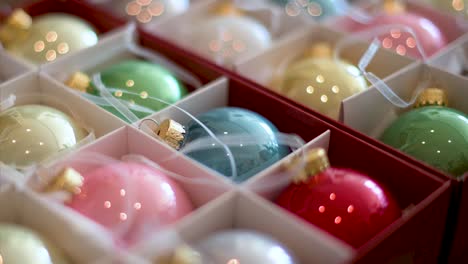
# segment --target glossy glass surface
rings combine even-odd
[[[5,46],[7,50],[17,56],[19,56],[35,64],[39,64],[54,61],[59,57],[97,44],[98,40],[97,34],[91,25],[82,19],[68,14],[56,13],[51,13],[33,18],[33,22],[26,39],[20,38]]]
[[[432,4],[435,9],[450,13],[454,15],[463,16],[466,18],[464,19],[468,18],[468,1],[466,0],[427,0],[425,1],[431,4]]]
[[[171,16],[181,13],[185,12],[189,8],[190,2],[189,0],[148,0],[144,1],[138,0],[101,0],[100,2],[102,6],[115,12],[126,16],[135,18],[138,22],[143,23],[149,23],[159,18]]]
[[[396,15],[383,14],[378,16],[369,23],[367,24],[355,24],[351,31],[357,31],[374,29],[376,30],[376,34],[382,42],[382,47],[393,51],[402,56],[407,55],[414,58],[422,58],[421,54],[417,49],[417,42],[413,35],[402,31],[403,29],[396,27],[385,34],[378,32],[380,27],[388,25],[401,25],[406,26],[411,29],[417,37],[419,44],[428,57],[442,49],[447,43],[445,37],[441,31],[433,22],[428,19],[412,13],[405,13]]]
[[[127,60],[112,66],[106,69],[101,72],[101,79],[106,88],[114,97],[123,101],[138,118],[143,118],[168,106],[168,105],[156,100],[150,98],[150,97],[159,99],[171,104],[176,102],[185,96],[188,92],[184,85],[170,72],[162,66],[148,62],[139,60]],[[111,106],[102,106],[107,110],[125,120],[128,121],[118,110]],[[90,89],[88,87],[88,92],[95,95],[101,95],[92,82]]]
[[[233,230],[231,231],[225,231],[217,233],[197,243],[195,247],[205,258],[203,263],[209,264],[228,263],[241,263],[252,264],[256,263],[275,264],[294,264],[295,262],[283,245],[269,237],[253,231],[243,230]]]
[[[439,106],[426,106],[411,111],[404,114],[388,127],[381,138],[382,141],[408,154],[442,170],[454,176],[461,176],[464,172],[468,171],[468,120],[465,114],[453,109]]]
[[[84,174],[84,182],[80,192],[67,205],[77,211],[102,225],[110,230],[118,241],[122,241],[127,244],[134,244],[153,232],[173,223],[191,212],[193,208],[191,201],[183,189],[174,181],[161,172],[143,165],[121,162],[103,166]]]
[[[259,22],[247,16],[216,16],[199,22],[192,30],[191,35],[190,47],[216,62],[225,65],[231,65],[241,57],[250,56],[268,48],[272,42],[271,34],[265,26]]]
[[[0,162],[19,168],[19,169],[28,166],[41,162],[55,154],[66,149],[71,148],[87,136],[87,132],[81,127],[70,117],[64,113],[56,109],[47,106],[39,105],[24,105],[10,108],[0,113]]]
[[[286,96],[315,110],[334,119],[338,119],[341,103],[344,99],[354,94],[364,91],[367,87],[366,79],[361,75],[359,70],[355,66],[342,61],[336,61],[332,59],[324,58],[307,58],[298,61],[290,65],[284,73],[282,82],[280,86],[280,92]]]
[[[356,248],[361,246],[383,229],[400,217],[401,212],[393,198],[381,187],[375,182],[366,176],[349,170],[330,168],[325,171],[310,178],[307,183],[297,184],[291,184],[276,200],[277,204],[307,221],[321,228]]]
[[[13,224],[0,224],[0,263],[9,264],[9,263],[16,264],[66,264],[70,263],[61,251],[60,251],[33,231],[21,226]]]
[[[278,161],[290,152],[289,148],[282,145],[278,142],[276,135],[278,131],[274,125],[263,117],[255,113],[245,109],[230,107],[213,109],[196,117],[213,132],[216,136],[245,136],[247,140],[258,139],[259,144],[245,144],[240,141],[238,146],[229,146],[235,161],[238,175],[237,178],[230,178],[238,183],[245,180]],[[190,157],[213,169],[226,176],[232,176],[232,171],[227,153],[220,145],[213,141],[214,146],[207,146],[203,149],[195,150],[185,153]],[[186,144],[201,138],[208,137],[207,132],[197,123],[193,121],[187,125]]]
[[[285,7],[286,13],[291,16],[298,16],[301,12],[305,12],[312,17],[320,20],[328,17],[338,15],[342,13],[346,10],[347,4],[345,0],[282,0],[271,0]]]

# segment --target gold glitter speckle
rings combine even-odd
[[[47,51],[47,52],[45,56],[47,61],[53,61],[57,58],[57,54],[55,50],[51,50]]]
[[[42,41],[37,41],[34,45],[34,51],[37,52],[42,52],[45,48],[45,43]]]
[[[314,87],[310,86],[309,86],[306,88],[306,92],[309,94],[313,94],[314,92]]]
[[[69,45],[67,43],[63,42],[61,43],[57,46],[57,50],[59,54],[65,54],[69,52]]]
[[[53,42],[57,41],[58,37],[58,34],[54,31],[50,31],[46,34],[45,38],[47,42]]]
[[[336,85],[334,85],[334,87],[333,85],[331,89],[333,93],[338,94],[340,90],[338,86]]]
[[[334,222],[336,223],[334,224],[340,224],[342,220],[343,219],[339,216],[336,217]]]
[[[126,82],[126,86],[129,87],[133,87],[135,83],[134,80],[127,80]]]
[[[121,90],[117,90],[119,91],[115,91],[114,95],[117,97],[122,97],[123,93]]]
[[[323,75],[319,74],[316,78],[316,81],[319,83],[324,83],[325,81],[325,79]]]
[[[144,99],[148,98],[148,92],[144,91],[143,90],[140,94],[140,96],[143,100]]]
[[[320,99],[323,103],[329,102],[328,101],[328,96],[326,95],[322,95]]]

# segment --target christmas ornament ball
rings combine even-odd
[[[119,162],[101,166],[81,175],[82,183],[77,182],[75,188],[68,189],[73,195],[71,200],[67,202],[67,206],[107,228],[111,231],[118,242],[122,242],[126,245],[134,244],[151,232],[172,224],[191,212],[194,208],[191,200],[179,184],[161,172],[148,166],[130,162]],[[63,185],[64,179],[71,179],[75,171],[66,168],[54,183],[49,187],[49,191],[58,189]]]
[[[233,230],[229,231],[224,231],[216,233],[196,243],[194,248],[206,259],[203,263],[215,264],[222,263],[229,263],[237,259],[236,263],[255,264],[259,263],[280,264],[294,264],[295,262],[293,258],[284,246],[269,236],[254,231],[246,230]]]
[[[66,264],[71,263],[60,250],[33,231],[25,227],[14,224],[1,223],[0,226],[0,263],[8,264],[8,263],[37,264]]]
[[[279,92],[295,101],[305,105],[327,116],[336,120],[339,118],[339,113],[342,101],[348,97],[367,89],[367,83],[357,67],[345,61],[333,59],[331,49],[328,44],[320,43],[313,46],[311,52],[302,56],[301,58],[290,64],[282,75],[279,87]]]
[[[305,169],[294,178],[294,182],[283,191],[275,201],[278,205],[314,225],[319,227],[356,248],[361,246],[401,216],[401,211],[391,195],[377,183],[365,175],[351,170],[331,167],[323,149],[314,149],[307,153]]]
[[[73,15],[62,13],[49,13],[32,18],[22,10],[15,10],[0,30],[0,40],[7,51],[34,64],[40,64],[54,61],[59,57],[97,44],[98,40],[97,33],[89,23]]]
[[[307,12],[307,14],[319,20],[329,17],[338,15],[343,13],[346,9],[348,5],[345,0],[305,0],[307,1],[299,0],[274,0],[272,1],[285,7],[287,14],[293,16],[300,14],[301,11]]]
[[[381,137],[383,142],[427,163],[445,172],[457,177],[461,176],[468,171],[468,117],[463,113],[452,108],[444,107],[447,105],[446,100],[441,98],[439,102],[425,103],[426,98],[443,91],[439,89],[428,89],[421,94],[419,102],[423,102],[417,108],[403,114],[386,129]]]
[[[255,144],[247,143],[243,144],[241,140],[237,146],[232,145],[228,146],[235,161],[238,176],[232,179],[237,182],[241,182],[246,180],[286,156],[290,151],[288,147],[281,145],[276,136],[278,132],[277,128],[269,121],[260,115],[249,110],[235,107],[225,107],[213,109],[195,117],[217,136],[237,136],[235,137],[245,136],[247,140],[255,139],[259,142]],[[214,140],[215,146],[207,146],[204,149],[192,150],[186,153],[188,156],[226,176],[232,176],[232,170],[229,158],[229,153]],[[185,136],[185,144],[188,144],[199,139],[209,136],[205,129],[197,122],[191,121],[187,126],[187,132]]]
[[[419,59],[423,57],[418,48],[418,44],[426,56],[431,56],[447,45],[447,41],[441,30],[429,19],[418,14],[407,11],[406,6],[397,0],[391,0],[386,2],[385,9],[383,13],[377,16],[367,23],[351,23],[350,30],[354,32],[369,30],[376,30],[393,25],[400,25],[410,29],[414,34],[404,31],[404,28],[397,26],[389,30],[386,34],[379,35],[379,39],[382,43],[383,48],[392,50],[398,54],[404,56],[408,56]]]
[[[196,27],[192,28],[190,46],[205,56],[220,64],[229,66],[242,57],[249,56],[257,53],[270,47],[272,40],[271,34],[266,27],[256,20],[247,16],[226,15],[224,16],[214,16],[203,20],[198,23]]]
[[[59,152],[73,147],[87,136],[87,132],[71,117],[64,113],[52,107],[41,105],[22,105],[10,108],[0,113],[0,162],[20,169],[43,161]]]
[[[172,104],[183,98],[188,92],[187,88],[168,70],[163,66],[149,62],[140,60],[125,60],[106,68],[99,73],[100,79],[104,87],[114,98],[118,99],[123,103],[139,118],[143,118]],[[70,77],[66,82],[71,88],[97,96],[102,97],[102,92],[90,77],[83,73],[77,72]],[[103,108],[126,121],[131,122],[127,118],[118,111],[115,107],[107,105],[102,105]],[[160,101],[154,99],[160,99]]]
[[[109,3],[112,1],[105,1],[102,5],[110,6],[119,13],[122,13],[123,9],[126,15],[130,17],[135,17],[138,22],[145,23],[149,23],[155,19],[162,17],[172,16],[178,14],[185,12],[189,8],[190,4],[190,0],[149,0],[145,1],[133,0],[119,0]]]

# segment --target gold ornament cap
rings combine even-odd
[[[442,106],[447,106],[448,104],[448,99],[445,91],[441,89],[437,88],[428,88],[424,90],[423,90],[419,96],[414,106],[415,107],[420,107],[433,105]]]
[[[189,246],[188,245],[185,245],[178,247],[173,253],[168,256],[165,256],[161,257],[156,260],[155,264],[202,264],[202,259],[200,253],[195,250]]]
[[[49,183],[43,191],[47,193],[59,191],[64,191],[68,192],[72,194],[79,194],[81,190],[79,189],[82,187],[84,179],[81,174],[72,168],[66,167],[61,171],[53,181]]]
[[[86,74],[81,72],[75,72],[75,73],[71,75],[69,79],[65,82],[65,84],[75,90],[77,90],[81,92],[86,92],[91,82],[91,81],[90,77]]]
[[[233,3],[231,2],[224,2],[220,4],[213,10],[213,12],[215,15],[224,16],[243,16],[244,14],[244,12]]]
[[[182,125],[175,121],[171,119],[166,119],[159,125],[155,132],[159,137],[169,145],[174,148],[174,149],[179,150],[183,143],[185,136],[186,132],[184,127]]]
[[[385,0],[383,6],[383,8],[385,12],[393,15],[398,14],[400,14],[406,12],[406,5],[401,1],[403,0]]]
[[[12,13],[6,20],[5,24],[0,28],[0,40],[3,44],[7,44],[22,37],[31,28],[32,24],[32,18],[22,9],[15,9]]]
[[[318,42],[304,52],[304,56],[308,57],[317,58],[332,58],[333,54],[333,51],[331,46],[330,43],[324,42]]]
[[[321,148],[315,148],[310,150],[306,153],[305,157],[298,157],[294,161],[290,163],[289,167],[292,168],[298,166],[301,162],[305,162],[304,169],[297,175],[292,179],[295,184],[305,183],[309,178],[322,172],[329,168],[330,166],[329,160],[325,149]],[[306,160],[301,159],[303,158]]]

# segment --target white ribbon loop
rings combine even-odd
[[[1,101],[0,102],[0,112],[4,111],[5,110],[14,106],[16,101],[16,96],[14,94],[10,94],[7,98]]]
[[[408,102],[404,100],[394,92],[392,88],[387,85],[383,80],[371,72],[367,71],[368,66],[374,58],[380,47],[380,42],[376,36],[387,34],[392,30],[397,29],[411,34],[415,41],[416,47],[421,55],[423,63],[427,59],[426,54],[421,45],[418,37],[412,29],[404,25],[387,25],[385,26],[377,27],[373,29],[359,32],[349,37],[344,38],[336,44],[336,47],[334,57],[337,61],[341,52],[345,46],[354,43],[358,43],[367,38],[373,37],[374,39],[365,52],[358,63],[358,68],[366,79],[390,102],[394,105],[400,108],[406,108],[413,105],[422,90],[427,87],[429,78],[425,78],[416,88],[411,98]]]

